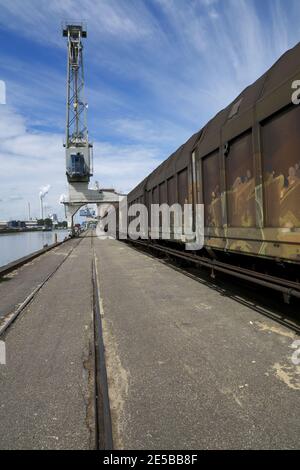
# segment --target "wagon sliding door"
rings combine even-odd
[[[288,109],[279,113],[262,123],[261,129],[262,139],[263,176],[264,188],[265,222],[266,227],[287,228],[291,229],[300,227],[300,124],[300,106],[291,105]]]
[[[178,227],[178,233],[180,234],[184,234],[184,205],[189,203],[188,202],[188,168],[184,168],[183,170],[178,173],[178,203],[180,204],[182,211],[181,227]]]
[[[205,227],[222,227],[222,210],[221,203],[220,180],[219,151],[220,150],[216,150],[204,158],[203,157],[202,164],[203,190],[204,209]]]
[[[248,131],[229,143],[225,164],[226,172],[227,208],[227,219],[229,227],[255,227],[255,184],[253,158],[252,131]]]

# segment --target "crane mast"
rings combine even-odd
[[[84,99],[84,78],[83,55],[83,48],[82,39],[87,37],[87,33],[86,29],[82,23],[78,24],[65,24],[63,30],[63,36],[67,38],[67,48],[68,52],[67,63],[67,79],[66,140],[65,144],[66,152],[66,173],[69,182],[89,182],[92,171],[92,145],[89,141],[88,137],[87,118],[87,105]]]
[[[86,116],[87,112],[87,105],[84,98],[84,83],[83,48],[83,41],[87,36],[86,26],[82,23],[74,22],[68,22],[63,25],[63,37],[67,39],[67,87],[66,110],[66,127],[65,142],[66,172],[68,183],[68,196],[64,197],[62,202],[65,206],[65,211],[69,227],[74,234],[74,216],[81,207],[90,204],[97,204],[97,209],[100,214],[100,207],[104,204],[112,204],[116,207],[118,207],[121,196],[112,189],[100,189],[98,185],[95,189],[89,188],[90,177],[94,174],[92,170],[93,164],[93,145],[89,142],[87,122]]]

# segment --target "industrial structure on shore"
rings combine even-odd
[[[80,208],[88,203],[97,203],[98,210],[102,204],[112,204],[117,207],[122,196],[112,189],[89,189],[90,178],[93,174],[93,145],[89,139],[87,121],[87,104],[84,97],[84,89],[85,85],[83,59],[83,45],[82,40],[87,37],[87,31],[86,26],[82,23],[70,23],[63,26],[63,37],[67,37],[67,88],[66,111],[66,140],[64,145],[65,149],[66,163],[66,172],[68,184],[68,196],[66,200],[62,201],[65,206],[68,224],[69,228],[73,229],[74,222],[73,220],[74,216]]]

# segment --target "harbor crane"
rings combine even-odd
[[[89,189],[90,178],[93,174],[93,144],[89,141],[87,121],[87,104],[84,97],[84,89],[85,85],[84,76],[83,53],[83,39],[87,38],[87,29],[85,24],[81,22],[70,22],[63,25],[63,37],[67,38],[67,87],[66,110],[66,139],[65,143],[66,173],[68,184],[68,197],[62,201],[65,206],[68,224],[69,228],[73,229],[73,218],[77,211],[83,206],[89,203],[93,203],[97,204],[98,211],[101,204],[112,204],[117,207],[122,196],[111,189],[102,189],[98,187],[95,189]]]
[[[63,36],[67,38],[68,43],[67,76],[67,102],[66,125],[66,173],[69,182],[89,182],[92,171],[92,151],[93,147],[88,138],[87,117],[86,115],[87,105],[84,98],[84,78],[83,55],[83,48],[82,39],[87,37],[87,31],[83,24],[66,25],[63,31]]]

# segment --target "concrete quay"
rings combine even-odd
[[[295,333],[231,298],[151,257],[117,241],[103,241],[95,239],[95,250],[97,256],[108,372],[115,443],[119,449],[297,449],[300,444],[300,366],[294,365],[290,359],[294,351],[290,346],[297,337]]]
[[[84,237],[66,242],[12,273],[0,282],[0,314],[3,321],[43,279],[53,273],[16,320],[0,339],[6,343],[6,365],[0,365],[0,449],[95,449],[94,359],[92,261],[95,260],[108,380],[114,449],[297,449],[300,444],[300,366],[292,363],[293,343],[297,337],[292,331],[228,296],[141,252],[122,242],[98,239],[88,232]]]
[[[58,265],[73,247],[74,249],[61,266],[37,294],[25,310],[0,340],[5,340],[6,348],[6,365],[0,367],[0,449],[85,449],[94,448],[94,397],[93,370],[92,299],[90,238],[83,238],[78,245],[78,240],[73,240],[46,254],[28,265],[24,266],[7,281],[1,284],[1,289],[7,288],[3,313],[13,304],[9,291],[11,282],[16,290],[20,299],[22,294],[27,294],[31,282],[31,288]]]

